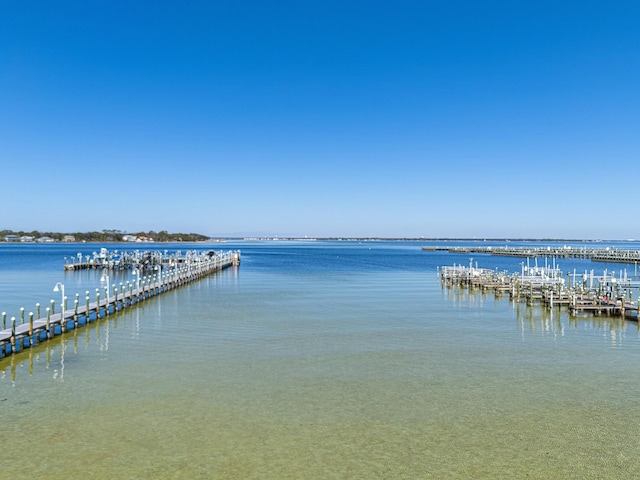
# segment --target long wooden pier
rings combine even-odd
[[[31,312],[26,322],[24,318],[24,309],[21,309],[20,324],[13,316],[8,327],[6,313],[2,312],[2,329],[0,333],[0,358],[14,354],[48,340],[67,331],[72,330],[129,307],[147,299],[194,281],[231,266],[237,266],[240,262],[240,251],[235,251],[222,252],[189,253],[171,267],[164,270],[160,267],[156,269],[156,273],[143,278],[139,276],[135,284],[130,284],[119,291],[115,285],[104,288],[102,299],[99,287],[96,290],[94,300],[91,300],[89,291],[86,292],[83,305],[77,293],[73,308],[68,308],[64,294],[64,285],[60,283],[56,284],[56,291],[62,290],[63,303],[58,313],[55,312],[55,303],[52,299],[44,317],[40,317],[39,306],[35,315]]]
[[[423,246],[422,251],[445,251],[451,253],[463,254],[470,253],[481,253],[499,256],[506,256],[526,258],[544,257],[551,258],[577,258],[588,259],[595,261],[618,263],[640,263],[640,250],[620,249],[611,247],[601,248],[574,247],[568,246],[556,247],[558,246],[535,247],[483,246]]]

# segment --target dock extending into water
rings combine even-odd
[[[630,278],[625,275],[616,277],[614,273],[596,276],[593,271],[581,273],[573,272],[566,275],[566,282],[563,274],[558,269],[550,267],[523,267],[521,273],[498,272],[494,270],[470,266],[454,265],[441,268],[439,273],[442,284],[449,287],[457,286],[472,289],[479,289],[485,292],[492,292],[497,296],[508,294],[512,300],[525,302],[531,306],[535,301],[551,308],[565,306],[571,314],[590,313],[596,315],[616,315],[626,319],[639,321],[640,301],[640,281]]]
[[[577,258],[588,259],[595,261],[618,263],[640,263],[640,250],[624,249],[620,249],[611,247],[601,248],[576,247],[566,246],[559,247],[555,246],[536,247],[487,246],[423,246],[422,251],[443,251],[460,254],[475,253],[481,253],[500,256],[506,256],[528,258],[544,257],[551,258]]]
[[[8,321],[6,313],[2,311],[2,329],[0,333],[0,359],[14,354],[69,331],[132,306],[147,299],[192,282],[226,268],[240,264],[240,251],[208,252],[203,253],[189,252],[184,256],[176,256],[166,269],[162,261],[155,264],[154,273],[141,278],[139,269],[136,283],[129,283],[118,290],[117,285],[107,285],[103,290],[96,288],[93,300],[89,297],[91,292],[87,291],[83,300],[76,293],[73,308],[68,308],[67,299],[64,295],[64,284],[57,283],[54,291],[61,291],[61,304],[57,313],[55,301],[51,299],[50,306],[46,308],[44,317],[40,315],[40,305],[36,304],[36,313],[30,312],[26,321],[24,317],[24,307],[20,311],[20,318],[13,317]]]

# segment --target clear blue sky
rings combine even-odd
[[[598,238],[607,239],[640,238],[640,162],[640,3],[636,1],[331,1],[6,1],[0,2],[0,229],[74,232],[96,230],[195,232],[216,235]]]

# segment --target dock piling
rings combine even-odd
[[[16,340],[16,319],[15,317],[11,317],[11,340],[12,352],[15,352]]]
[[[29,340],[30,347],[32,343],[36,344],[37,342],[37,338],[35,342],[34,342],[34,338],[35,338],[33,334],[34,328],[34,316],[33,312],[29,312],[29,328],[28,332]]]

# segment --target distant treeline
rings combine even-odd
[[[43,239],[50,239],[54,241],[98,242],[114,242],[127,241],[125,237],[132,241],[136,238],[142,240],[158,242],[192,242],[209,240],[210,237],[195,233],[169,233],[165,230],[157,232],[153,231],[145,232],[126,233],[119,230],[103,230],[100,232],[70,232],[66,233],[38,231],[22,231],[0,230],[0,241],[4,241],[7,236],[16,238],[31,237],[32,241],[37,241]]]

